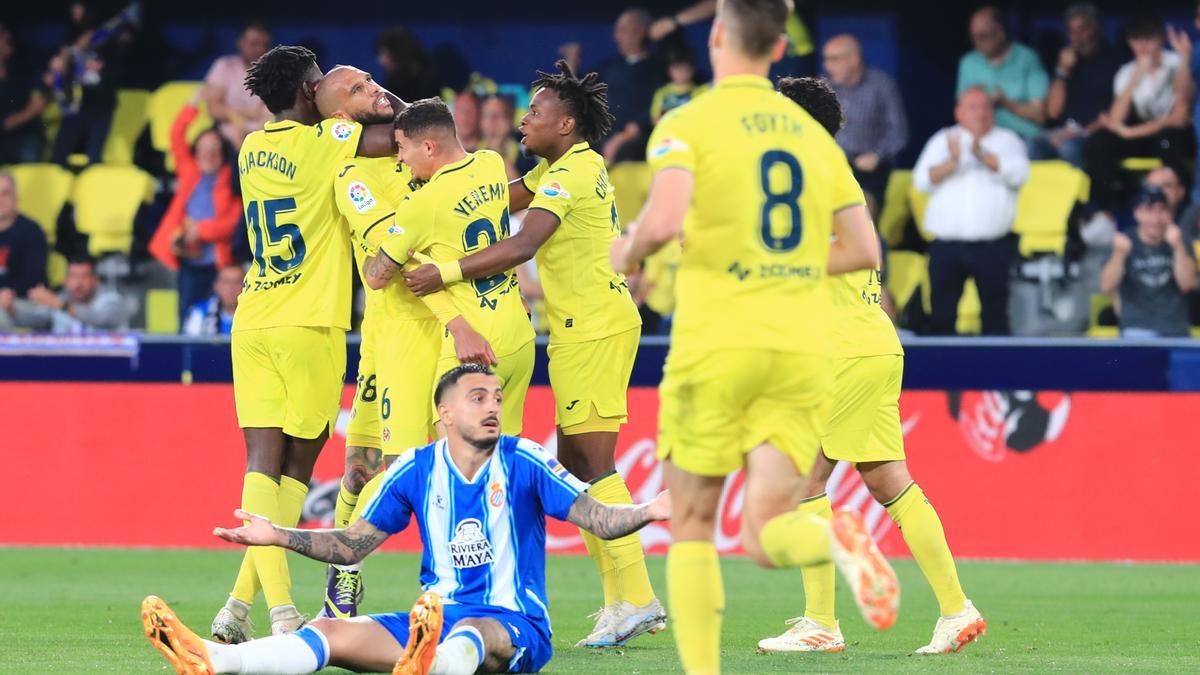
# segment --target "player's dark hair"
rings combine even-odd
[[[567,114],[576,120],[576,128],[581,138],[593,145],[609,134],[615,119],[609,109],[607,93],[608,85],[600,80],[597,72],[590,72],[579,78],[564,59],[554,63],[558,73],[552,74],[537,70],[539,78],[532,83],[534,89],[545,88],[555,92],[567,110]]]
[[[793,8],[793,0],[724,0],[720,5],[720,15],[731,37],[746,55],[753,57],[764,57],[770,54],[780,37],[784,34],[786,21]]]
[[[814,77],[785,77],[778,80],[777,89],[782,95],[796,103],[807,112],[832,136],[837,134],[844,124],[844,113],[836,94],[829,83],[823,79]]]
[[[434,392],[434,401],[435,405],[440,404],[446,392],[450,389],[456,386],[460,379],[468,374],[494,375],[494,372],[488,367],[474,363],[466,363],[458,366],[447,372],[440,377]]]
[[[393,124],[394,128],[401,131],[409,138],[415,138],[434,129],[440,129],[456,135],[456,128],[454,118],[448,106],[438,97],[432,97],[418,100],[411,103],[397,114]]]
[[[1162,36],[1164,32],[1163,24],[1162,20],[1153,14],[1149,13],[1141,13],[1134,17],[1126,24],[1125,31],[1125,35],[1126,39],[1148,39]]]
[[[251,18],[242,23],[239,35],[243,35],[250,31],[254,31],[261,32],[267,35],[271,35],[271,31],[265,22],[260,19],[255,18]]]
[[[313,52],[302,46],[294,46],[280,45],[273,48],[252,64],[248,70],[244,83],[245,88],[252,94],[260,98],[271,112],[277,114],[291,107],[295,101],[296,93],[301,87],[310,71],[317,68],[316,58]]]

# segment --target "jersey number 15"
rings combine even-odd
[[[283,274],[300,266],[306,255],[306,248],[299,226],[293,223],[279,222],[280,218],[296,210],[296,203],[293,197],[248,202],[246,206],[246,220],[253,239],[254,261],[259,277],[266,277],[269,269],[276,273]],[[273,255],[265,256],[265,249],[269,246],[273,247],[282,244],[286,240],[290,242],[292,256]]]

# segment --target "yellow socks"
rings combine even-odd
[[[349,491],[343,482],[339,481],[340,488],[335,507],[334,520],[334,527],[340,529],[348,528],[360,496]]]
[[[265,598],[269,608],[293,604],[290,592],[291,584],[290,575],[284,549],[277,547],[257,547],[254,552],[255,566],[262,584]],[[307,486],[287,476],[283,476],[279,484],[277,512],[275,523],[282,527],[294,527],[298,522],[307,491]]]
[[[760,541],[765,554],[774,566],[781,568],[819,566],[831,562],[828,520],[801,508],[780,515],[768,521],[763,527],[760,536]]]
[[[601,579],[604,599],[603,603],[605,607],[621,600],[620,586],[617,572],[614,562],[608,554],[604,541],[587,531],[580,528],[580,533],[589,555],[595,563]]]
[[[948,616],[962,612],[966,599],[961,587],[952,555],[948,547],[940,519],[919,486],[913,481],[897,497],[884,505],[888,513],[898,526],[913,556],[934,592],[939,603],[941,616]]]
[[[635,533],[614,540],[606,541],[595,538],[596,547],[588,546],[589,554],[595,561],[605,587],[606,605],[608,604],[609,586],[615,595],[615,600],[622,600],[639,607],[649,604],[655,597],[648,575],[640,535]],[[632,497],[621,475],[615,472],[594,481],[588,492],[596,500],[605,504],[633,504]],[[605,569],[611,569],[608,575],[616,579],[605,580]],[[585,544],[591,535],[585,534]]]
[[[668,596],[672,630],[684,670],[689,675],[709,675],[720,671],[720,647],[721,627],[725,601],[720,565],[715,545],[709,541],[682,541],[671,544],[667,558]]]
[[[354,523],[361,517],[363,512],[373,497],[379,489],[388,471],[383,471],[368,481],[360,492],[357,498],[357,502],[348,520],[348,524]]]
[[[836,626],[835,604],[836,586],[836,574],[834,564],[831,561],[801,568],[806,606],[805,616],[831,629]],[[796,512],[811,514],[827,522],[832,519],[831,502],[826,493],[802,501],[798,507]]]
[[[244,477],[241,507],[253,514],[264,516],[276,522],[278,518],[278,506],[279,484],[272,478],[262,473],[248,472]],[[243,559],[231,596],[245,604],[252,604],[261,586],[253,557],[260,547],[250,547],[245,550]]]

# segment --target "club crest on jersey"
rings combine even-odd
[[[362,181],[354,181],[348,187],[348,196],[357,212],[364,213],[376,205],[376,201],[368,187]]]
[[[494,559],[491,544],[484,534],[481,522],[477,519],[471,518],[459,522],[456,527],[454,536],[449,545],[453,567],[460,569],[476,567],[492,563]]]
[[[561,197],[565,199],[570,199],[570,194],[557,182],[551,182],[541,188],[541,193],[550,198]]]
[[[353,125],[344,121],[334,122],[331,128],[331,132],[333,137],[341,141],[344,141],[349,139],[353,133]]]
[[[489,487],[489,496],[488,500],[490,505],[495,508],[501,508],[505,502],[505,493],[502,485],[498,482],[493,482]]]
[[[650,156],[655,159],[660,158],[671,152],[680,151],[686,151],[690,149],[687,143],[677,139],[667,138],[663,138],[655,147],[650,150]]]

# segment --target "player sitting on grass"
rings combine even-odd
[[[986,631],[984,619],[963,592],[939,517],[907,470],[899,412],[899,402],[903,365],[903,349],[880,303],[882,288],[880,269],[849,272],[829,279],[834,308],[831,337],[834,372],[833,401],[822,442],[822,452],[808,478],[801,509],[841,519],[845,514],[833,515],[824,487],[838,459],[853,462],[872,496],[884,506],[901,531],[923,574],[933,589],[941,610],[930,644],[917,649],[918,655],[956,652]],[[771,652],[842,651],[846,646],[834,614],[834,576],[832,568],[803,568],[807,608],[804,616],[790,621],[791,627],[780,636],[759,641],[760,650]],[[843,125],[843,113],[835,93],[825,81],[813,78],[781,78],[778,90],[805,110],[833,136]],[[855,520],[863,536],[868,536],[859,519]]]
[[[545,582],[545,515],[564,519],[607,540],[624,536],[652,522],[669,518],[670,500],[666,492],[643,505],[603,505],[585,493],[586,487],[532,441],[500,434],[502,391],[496,376],[486,367],[467,363],[448,372],[439,381],[434,398],[448,437],[398,457],[361,519],[347,529],[306,530],[279,528],[264,518],[238,510],[234,515],[250,524],[231,530],[216,528],[214,535],[247,546],[280,545],[322,562],[352,565],[416,518],[424,546],[420,579],[425,591],[409,613],[398,612],[345,619],[316,619],[295,633],[228,645],[203,640],[189,630],[160,598],[151,595],[143,601],[142,618],[147,637],[180,673],[306,673],[332,665],[361,670],[405,673],[536,672],[550,660],[552,651]]]

